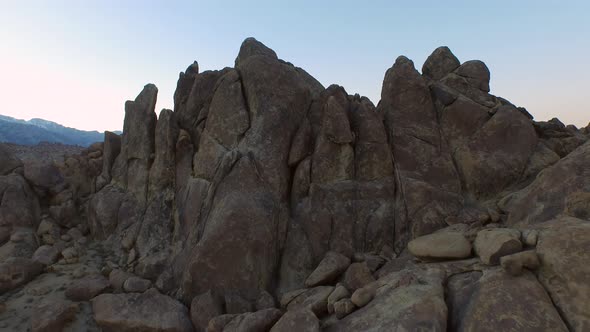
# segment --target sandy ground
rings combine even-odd
[[[98,273],[103,265],[104,252],[100,244],[93,243],[88,245],[84,253],[80,253],[79,263],[73,264],[55,264],[47,268],[45,272],[27,284],[0,296],[0,331],[31,331],[31,322],[32,308],[42,301],[51,301],[57,299],[65,299],[65,289],[77,279],[89,274]],[[78,302],[79,309],[75,319],[67,325],[64,331],[101,331],[96,324],[92,316],[91,306],[90,302]]]

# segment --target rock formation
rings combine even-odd
[[[590,154],[589,129],[566,126],[557,119],[539,123],[524,109],[490,93],[490,70],[479,60],[460,62],[446,46],[436,49],[418,72],[410,59],[400,56],[385,74],[380,101],[376,107],[368,98],[350,94],[336,84],[325,88],[302,69],[280,59],[274,51],[251,37],[243,42],[233,68],[201,72],[196,61],[180,74],[174,96],[174,110],[163,110],[156,116],[157,87],[149,83],[133,101],[126,102],[123,135],[106,132],[104,141],[60,162],[22,161],[0,146],[0,304],[0,318],[8,317],[18,309],[20,288],[49,300],[53,299],[39,290],[47,280],[77,279],[65,287],[55,315],[43,315],[27,325],[35,330],[86,325],[89,329],[124,331],[292,331],[436,330],[579,331],[590,330]],[[22,329],[24,323],[6,319],[0,328]]]

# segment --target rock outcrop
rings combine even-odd
[[[62,161],[22,161],[0,146],[0,299],[15,307],[20,293],[12,290],[75,266],[75,281],[61,287],[67,300],[34,320],[35,329],[80,325],[81,320],[107,331],[303,331],[432,330],[582,331],[590,329],[589,303],[590,151],[588,128],[578,129],[555,120],[536,122],[528,111],[490,93],[490,69],[480,60],[461,62],[446,46],[435,49],[418,72],[410,59],[400,55],[384,76],[380,102],[375,106],[368,98],[349,94],[342,86],[323,86],[302,69],[280,59],[274,51],[251,37],[243,42],[233,68],[200,72],[196,61],[180,74],[174,96],[174,110],[155,111],[158,88],[148,83],[134,100],[126,102],[123,135],[106,132],[103,140]],[[100,268],[84,266],[90,249],[100,260]],[[0,322],[15,310],[0,308]],[[39,288],[29,292],[46,295],[47,289]]]

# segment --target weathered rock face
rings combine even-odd
[[[125,114],[124,129],[121,141],[121,152],[115,161],[113,168],[113,176],[116,182],[133,194],[139,203],[145,203],[147,199],[148,181],[150,167],[153,161],[153,157],[155,146],[155,137],[156,115],[154,111],[157,98],[157,88],[152,84],[147,84],[134,101],[127,101],[125,104]]]
[[[103,161],[102,170],[100,175],[96,181],[96,190],[99,191],[100,190],[111,181],[112,177],[111,170],[118,155],[119,155],[121,148],[121,137],[113,132],[105,131],[104,145],[103,152]]]
[[[437,113],[426,81],[416,70],[412,61],[402,56],[396,59],[395,65],[386,72],[378,110],[383,114],[391,146],[399,183],[395,228],[397,248],[403,247],[413,237],[430,233],[437,229],[444,227],[444,218],[449,215],[456,214],[461,206],[461,186],[447,143],[441,136]]]
[[[418,73],[411,60],[400,56],[384,77],[381,100],[376,108],[368,98],[349,94],[337,84],[325,88],[305,71],[279,59],[275,52],[251,37],[243,42],[233,68],[200,73],[196,62],[179,75],[173,110],[162,110],[156,119],[157,87],[148,83],[134,101],[126,102],[123,135],[105,132],[105,140],[59,163],[23,163],[8,155],[0,160],[0,290],[16,288],[45,270],[56,271],[83,258],[86,241],[100,241],[108,258],[99,276],[94,272],[67,287],[66,297],[81,302],[82,311],[87,313],[91,299],[96,322],[103,330],[244,331],[476,330],[588,330],[587,287],[586,223],[590,216],[588,129],[579,130],[555,120],[535,122],[526,110],[490,94],[490,70],[479,60],[460,62],[446,46],[435,50]]]

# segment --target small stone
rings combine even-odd
[[[355,304],[349,299],[348,298],[346,299],[342,299],[338,301],[334,304],[334,311],[338,319],[342,319],[343,318],[354,311],[356,308]]]
[[[500,222],[501,218],[501,217],[498,211],[495,209],[488,208],[487,211],[489,215],[489,218],[492,223],[496,223]]]
[[[26,236],[26,234],[22,232],[14,232],[10,237],[10,241],[14,243],[19,243],[24,241]]]
[[[82,237],[78,239],[77,242],[78,244],[83,245],[87,244],[88,241],[86,237]]]
[[[528,246],[532,247],[536,246],[538,239],[538,231],[536,230],[527,230],[522,233],[522,238],[524,243]]]
[[[146,279],[134,276],[127,278],[123,285],[123,289],[125,292],[132,293],[142,293],[144,292],[151,287],[152,284],[151,281]]]
[[[63,241],[60,239],[54,242],[53,246],[57,251],[61,253],[67,246],[67,244]]]
[[[55,244],[56,241],[52,234],[43,234],[42,237],[42,243],[49,245],[51,245]]]
[[[387,261],[397,258],[397,256],[394,250],[388,245],[384,245],[381,250],[379,254],[379,256],[383,258]]]
[[[29,295],[36,296],[40,296],[48,294],[51,290],[52,292],[52,287],[51,287],[47,285],[43,286],[39,286],[28,288],[26,289],[25,293]]]
[[[330,251],[325,256],[313,272],[308,277],[305,282],[306,287],[313,287],[319,285],[326,284],[332,281],[338,277],[341,273],[345,271],[350,264],[350,259],[342,254],[336,252]]]
[[[79,267],[73,271],[72,276],[77,279],[81,278],[87,274],[86,269],[86,267]]]
[[[256,302],[256,311],[260,311],[260,310],[272,308],[276,308],[276,303],[274,298],[271,294],[266,291],[262,291]]]
[[[106,276],[104,277],[109,277],[110,273],[112,272],[112,268],[109,266],[108,265],[104,265],[101,269],[100,271],[101,275]]]
[[[73,247],[69,247],[61,251],[62,256],[66,259],[66,260],[71,258],[78,257],[78,251]]]
[[[343,285],[339,284],[338,284],[334,290],[330,295],[328,298],[327,306],[328,312],[330,314],[334,313],[334,303],[344,298],[349,298],[351,294],[350,293]]]
[[[492,228],[479,231],[474,243],[475,250],[483,263],[489,265],[498,265],[501,257],[518,252],[522,250],[522,245],[519,239],[521,234],[518,230],[505,228]]]
[[[343,283],[349,290],[353,291],[375,281],[374,277],[372,275],[370,270],[365,262],[358,263],[354,263],[350,265],[344,274]]]
[[[523,268],[527,268],[531,270],[535,270],[539,267],[540,263],[538,256],[535,250],[530,250],[504,256],[500,258],[500,263],[503,269],[509,274],[513,276],[518,276],[522,274]]]
[[[366,262],[367,265],[371,271],[371,272],[375,272],[377,270],[383,265],[384,265],[387,260],[382,256],[368,253],[355,253],[353,256],[353,261],[356,262]]]
[[[370,302],[374,297],[376,292],[374,288],[372,287],[364,287],[359,289],[358,289],[352,294],[351,301],[359,308],[364,306]]]
[[[39,224],[38,228],[37,229],[37,235],[41,236],[45,234],[52,234],[56,225],[49,219],[43,219]]]
[[[133,262],[137,259],[136,251],[135,248],[132,248],[129,252],[127,260],[127,265],[131,264]]]
[[[59,256],[59,252],[52,246],[47,245],[43,245],[38,248],[33,255],[32,260],[47,266],[48,265],[54,264],[57,260]]]
[[[85,224],[79,224],[75,227],[77,227],[83,235],[85,235],[89,234],[89,227]]]
[[[66,242],[68,242],[72,240],[72,237],[71,236],[67,234],[63,234],[62,236],[61,234],[61,238],[60,236],[61,240],[62,240]]]
[[[76,241],[83,237],[83,235],[81,231],[77,228],[72,228],[68,230],[67,235],[69,235],[72,240]]]
[[[134,275],[132,274],[127,272],[119,269],[114,269],[110,272],[109,276],[109,280],[111,285],[115,291],[121,291],[123,290],[123,286],[126,280]]]

